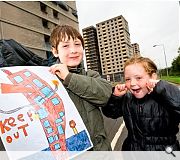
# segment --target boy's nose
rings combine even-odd
[[[76,51],[75,46],[72,46],[70,50],[70,53],[73,53],[71,54],[76,53]]]

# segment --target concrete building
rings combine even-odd
[[[84,41],[85,47],[85,51],[86,59],[87,69],[91,69],[96,71],[100,73],[101,74],[102,74],[100,62],[100,58],[98,45],[97,34],[96,28],[93,26],[92,26],[82,29]]]
[[[79,30],[78,19],[76,5],[76,1],[22,1],[0,1],[0,39],[13,39],[20,43],[38,55],[44,58],[48,58],[50,55],[50,49],[49,40],[51,31],[55,28],[56,25],[61,24],[68,24],[73,26]]]
[[[139,44],[135,43],[133,43],[132,46],[133,50],[133,54],[135,54],[140,55],[140,51]]]
[[[123,76],[122,76],[124,71],[123,68],[124,62],[133,54],[132,52],[132,48],[130,40],[130,35],[129,30],[128,23],[122,15],[119,16],[102,22],[101,22],[97,24],[96,25],[98,40],[101,63],[102,71],[102,76],[108,80],[113,81],[119,81],[123,80]]]

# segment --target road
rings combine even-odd
[[[123,142],[127,135],[127,130],[123,122],[123,118],[119,118],[115,120],[114,120],[110,118],[108,118],[104,116],[105,126],[106,131],[109,139],[111,142],[112,149],[115,151],[120,151],[122,147]],[[180,143],[180,131],[177,135],[177,137]],[[179,131],[180,129],[180,124],[179,126]],[[179,88],[180,90],[180,86],[178,86]]]
[[[119,118],[115,120],[110,118],[104,117],[105,127],[107,134],[108,137],[111,142],[112,149],[116,151],[120,151],[122,146],[122,144],[127,134],[127,130],[123,123],[123,118]]]

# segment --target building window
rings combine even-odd
[[[46,88],[45,86],[42,90],[41,88],[41,93],[42,93],[46,96],[44,97],[48,97],[48,98],[52,96],[54,93],[50,88],[46,86]]]
[[[60,134],[64,134],[64,131],[61,125],[57,127],[59,135]]]
[[[59,150],[61,148],[59,144],[58,143],[54,145],[54,149],[57,150]]]
[[[56,124],[63,122],[63,119],[61,118],[57,118],[59,119],[56,119],[55,123],[56,121]]]
[[[30,77],[31,75],[32,74],[28,71],[24,72],[24,74],[26,77]]]
[[[51,36],[45,35],[44,36],[44,41],[47,43],[49,43],[50,37]]]
[[[49,134],[53,132],[53,129],[51,128],[47,128],[47,133]]]
[[[43,85],[38,79],[34,79],[33,82],[36,86],[40,88],[44,86]]]
[[[49,139],[48,140],[50,144],[54,142],[54,138],[51,136],[47,138]]]
[[[73,15],[77,18],[78,18],[77,11],[73,9],[72,12]]]
[[[40,119],[44,119],[44,118],[48,117],[48,113],[45,108],[42,108],[38,110],[39,117]]]
[[[69,8],[67,4],[63,1],[57,1],[57,3],[59,6],[60,7],[64,10],[67,11],[69,11]]]
[[[44,123],[44,127],[47,127],[45,128],[50,127],[50,122],[47,120],[45,120]]]
[[[54,18],[59,19],[58,16],[58,12],[55,10],[53,10],[53,14]]]
[[[48,26],[48,21],[46,19],[42,19],[42,24],[45,28],[49,29]]]
[[[55,5],[57,5],[57,1],[50,1]]]
[[[51,100],[53,104],[53,105],[57,105],[61,102],[57,99],[59,98],[54,97],[56,98],[51,99]]]
[[[38,96],[34,98],[34,100],[38,105],[42,105],[45,101],[44,97],[40,96]]]
[[[42,12],[47,14],[47,6],[41,2],[40,3],[40,8]]]
[[[21,76],[18,76],[14,77],[14,80],[18,83],[24,82],[23,81],[23,80]]]

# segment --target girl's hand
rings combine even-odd
[[[52,74],[57,75],[60,79],[65,80],[66,76],[70,73],[69,72],[67,65],[61,63],[59,64],[55,64],[51,66],[49,70]]]
[[[127,88],[125,84],[117,84],[115,87],[113,94],[113,95],[117,96],[121,96],[125,94],[126,94],[127,90]]]
[[[159,81],[160,80],[149,79],[149,80],[146,84],[148,91],[149,91],[148,94],[150,94],[153,90],[156,85]]]

